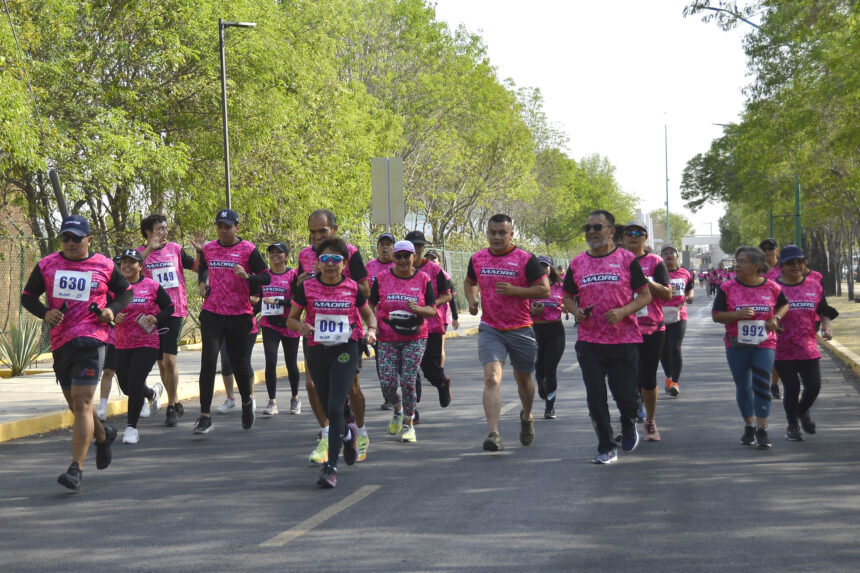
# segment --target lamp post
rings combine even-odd
[[[670,244],[670,222],[669,199],[669,185],[668,162],[668,149],[667,126],[664,122],[664,140],[665,174],[666,198],[666,244]]]
[[[225,45],[225,29],[230,27],[247,28],[252,28],[256,27],[256,23],[252,22],[237,22],[225,21],[219,18],[218,23],[220,47],[221,98],[223,125],[226,198],[226,208],[231,209],[231,180],[230,167],[229,144],[228,119],[226,91]]]

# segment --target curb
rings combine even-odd
[[[72,426],[74,422],[74,414],[70,411],[66,410],[0,424],[0,443],[37,434],[45,433]],[[199,397],[198,380],[180,382],[177,391],[177,396],[180,401],[194,399]],[[127,413],[128,400],[124,397],[120,399],[109,401],[107,407],[107,416],[119,416]],[[460,332],[452,331],[445,333],[445,338],[453,338],[476,335],[479,329],[475,327]],[[255,370],[254,375],[254,385],[259,380],[265,380],[265,370]],[[277,378],[287,377],[287,366],[279,366],[277,370]],[[298,368],[301,373],[305,372],[305,361],[298,361]],[[192,350],[194,345],[187,345],[179,349]],[[371,357],[376,355],[371,347]],[[163,411],[162,407],[159,412]]]
[[[819,342],[833,354],[837,358],[842,362],[857,375],[860,376],[860,355],[853,352],[835,340],[827,341],[819,337]]]

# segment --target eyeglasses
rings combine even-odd
[[[630,229],[632,230],[628,230],[624,231],[624,234],[629,237],[638,238],[644,237],[648,234],[643,231],[634,229]]]
[[[61,242],[65,243],[70,241],[76,244],[81,243],[85,236],[80,236],[69,234],[63,234],[61,237]]]
[[[805,259],[797,258],[793,259],[791,259],[780,264],[785,265],[801,265],[805,263]]]
[[[345,258],[341,255],[335,254],[323,254],[318,257],[320,262],[324,264],[329,264],[327,263],[336,264],[341,263]]]
[[[610,225],[598,224],[591,225],[586,224],[581,228],[585,232],[595,231],[599,232],[603,230],[604,228],[611,227]]]
[[[402,251],[404,252],[398,252],[393,254],[393,258],[399,260],[408,260],[413,254],[413,253],[406,251]]]

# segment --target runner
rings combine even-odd
[[[393,234],[386,232],[379,236],[377,240],[377,258],[374,259],[367,263],[366,267],[371,287],[376,276],[394,266],[393,254],[393,250],[396,239]],[[384,383],[379,371],[379,361],[375,360],[377,375],[380,382],[380,388],[384,396],[385,394]],[[394,406],[386,401],[379,408],[385,410],[391,410]],[[378,348],[375,349],[378,354]]]
[[[678,251],[673,245],[664,245],[661,251],[663,261],[669,272],[672,291],[672,298],[668,301],[661,301],[662,308],[666,330],[666,339],[663,349],[661,361],[665,377],[666,392],[675,397],[679,394],[679,382],[681,370],[683,365],[681,349],[687,326],[687,304],[692,304],[694,300],[694,291],[695,285],[693,276],[688,270],[678,266]]]
[[[235,408],[236,404],[234,388],[235,384],[235,379],[234,370],[227,349],[226,340],[221,345],[219,352],[221,363],[221,376],[226,395],[225,401],[215,409],[220,414],[225,414],[231,411]],[[246,360],[250,370],[251,388],[256,384],[256,374],[252,366],[252,357],[259,333],[259,323],[257,319],[257,315],[260,311],[261,307],[260,298],[252,295],[250,300],[253,307],[252,324],[251,331],[248,336],[246,346]],[[271,415],[266,413],[264,409],[264,415]]]
[[[479,305],[482,309],[478,340],[478,356],[483,366],[484,376],[483,403],[489,434],[482,447],[485,451],[495,451],[503,449],[499,431],[499,420],[501,413],[500,389],[504,362],[509,354],[522,408],[520,415],[520,442],[528,447],[535,437],[532,409],[534,398],[534,384],[532,380],[537,349],[530,312],[530,299],[546,299],[550,294],[549,282],[535,256],[511,244],[514,235],[512,218],[504,214],[495,214],[488,220],[486,234],[490,246],[474,254],[470,259],[464,284],[464,293],[469,305],[470,315],[478,315]]]
[[[645,247],[648,236],[646,224],[641,221],[631,221],[626,224],[624,230],[624,248],[635,254],[647,281],[652,300],[636,313],[639,329],[642,335],[642,341],[638,346],[638,381],[644,407],[645,441],[661,441],[656,425],[655,418],[658,394],[656,378],[658,365],[665,341],[665,330],[661,302],[670,300],[672,293],[668,271],[661,257],[653,253],[646,253]],[[666,390],[673,395],[677,395],[677,387],[667,385]],[[638,418],[643,418],[641,406]]]
[[[145,261],[143,276],[157,281],[165,290],[172,300],[174,307],[174,314],[164,326],[168,329],[160,334],[160,345],[158,355],[158,366],[163,385],[167,392],[168,400],[165,423],[168,427],[178,425],[178,418],[184,414],[184,407],[178,400],[177,394],[179,377],[176,359],[183,323],[188,314],[188,308],[185,275],[184,270],[198,271],[199,267],[198,260],[187,254],[179,244],[168,240],[169,231],[166,217],[160,214],[152,214],[141,220],[140,231],[147,244],[138,248]]]
[[[262,317],[261,321],[265,359],[265,377],[269,401],[263,415],[274,415],[278,413],[276,398],[278,347],[282,348],[287,369],[291,393],[290,414],[298,414],[302,411],[298,394],[299,372],[297,361],[298,346],[300,336],[298,332],[290,330],[286,325],[286,317],[289,313],[292,296],[292,287],[297,271],[287,266],[288,247],[283,242],[275,242],[267,247],[267,254],[269,259],[271,280],[269,284],[262,287]]]
[[[643,341],[635,314],[651,302],[649,284],[635,255],[613,244],[614,216],[606,210],[594,210],[583,227],[589,248],[571,261],[564,283],[564,303],[578,324],[578,340],[575,347],[586,390],[589,413],[598,438],[598,454],[592,459],[595,464],[610,464],[618,459],[607,399],[606,380],[621,415],[622,434],[621,447],[623,451],[632,451],[638,446],[639,438],[636,422],[639,399],[636,374],[638,362],[637,345]]]
[[[377,361],[386,402],[393,405],[394,413],[387,430],[394,436],[402,431],[400,442],[416,442],[413,420],[417,396],[415,382],[426,345],[428,330],[428,319],[436,315],[435,293],[430,276],[413,268],[416,249],[410,241],[398,241],[394,247],[395,266],[377,276],[371,288],[370,303],[379,324]],[[403,399],[397,393],[399,388]]]
[[[29,277],[21,296],[21,304],[25,309],[51,326],[50,334],[54,371],[74,419],[72,438],[72,463],[66,471],[58,477],[58,482],[69,489],[78,490],[82,480],[82,469],[91,438],[96,440],[96,465],[98,469],[106,469],[112,461],[111,445],[118,434],[113,426],[103,426],[93,410],[93,400],[103,365],[109,326],[115,315],[131,301],[133,294],[127,281],[121,274],[112,260],[102,255],[88,253],[92,238],[87,220],[78,214],[63,219],[60,229],[62,250],[47,256],[39,261]],[[106,306],[108,290],[114,294],[114,301]],[[44,292],[47,306],[39,300]]]
[[[790,441],[802,441],[801,426],[807,434],[816,434],[816,424],[809,413],[820,391],[821,377],[819,365],[820,355],[817,346],[816,324],[819,320],[822,337],[826,340],[833,339],[830,324],[839,314],[836,310],[828,305],[820,283],[807,275],[806,260],[802,250],[794,245],[786,245],[780,252],[779,262],[782,274],[777,280],[789,304],[788,310],[780,324],[783,330],[777,337],[775,367],[783,381],[785,392],[783,404],[788,424],[785,436]],[[803,387],[802,397],[800,393],[801,382]]]
[[[736,396],[738,406],[745,423],[745,430],[740,442],[745,445],[755,444],[760,448],[771,448],[766,429],[771,403],[768,378],[773,366],[776,343],[776,331],[788,308],[788,302],[777,283],[761,276],[765,263],[765,255],[760,249],[750,246],[741,246],[735,252],[736,279],[722,284],[715,297],[712,313],[714,321],[725,325],[725,343],[727,360],[737,389]]]
[[[328,455],[317,482],[320,487],[334,488],[337,480],[337,462],[343,445],[344,461],[350,466],[357,460],[357,428],[355,424],[345,424],[343,408],[357,368],[360,341],[364,335],[361,318],[368,324],[367,337],[369,344],[376,341],[376,320],[359,285],[342,274],[350,254],[347,244],[341,239],[333,237],[318,244],[320,274],[305,280],[296,288],[287,324],[290,329],[300,332],[307,342],[306,361],[314,382],[317,396],[323,405],[331,428],[328,441]]]
[[[308,219],[308,225],[311,244],[300,252],[295,288],[309,278],[313,277],[318,265],[318,257],[317,252],[320,244],[325,240],[336,236],[338,228],[336,217],[332,211],[320,209],[312,212]],[[360,354],[352,386],[349,388],[348,397],[349,402],[343,406],[352,409],[358,428],[358,437],[357,441],[358,455],[357,461],[365,461],[369,445],[369,438],[365,426],[365,399],[360,386],[359,373],[361,366]],[[322,463],[326,461],[328,454],[328,439],[329,422],[324,408],[317,396],[311,372],[306,368],[306,387],[309,402],[321,428],[316,447],[309,456],[309,462]],[[366,298],[370,295],[370,285],[366,269],[360,253],[353,245],[347,244],[348,256],[343,269],[344,276],[355,281]]]
[[[452,398],[451,383],[450,377],[445,374],[442,364],[444,332],[445,334],[444,311],[440,306],[449,303],[452,299],[450,283],[441,267],[436,263],[424,258],[423,253],[427,242],[423,232],[415,230],[407,233],[405,240],[413,244],[415,251],[413,259],[413,265],[417,271],[423,272],[429,276],[435,292],[436,310],[435,316],[428,318],[428,335],[425,352],[421,362],[421,369],[426,379],[437,389],[440,406],[444,408],[448,406]],[[421,381],[419,376],[417,383],[417,390],[418,402],[421,397]]]
[[[116,315],[115,342],[117,357],[117,376],[120,387],[128,397],[127,427],[123,435],[123,443],[134,444],[139,443],[138,421],[146,398],[150,415],[156,413],[159,408],[163,385],[159,381],[151,389],[144,384],[157,359],[160,344],[159,329],[165,327],[174,313],[173,303],[164,288],[154,280],[141,276],[144,260],[140,252],[135,249],[128,249],[121,254],[121,272],[130,284],[134,294],[131,302],[124,310]]]
[[[449,326],[454,330],[459,330],[458,309],[456,299],[457,294],[451,276],[443,267],[442,271],[451,288],[451,300],[437,307],[441,310],[446,333]],[[430,249],[423,255],[427,260],[441,265],[441,260],[437,251]],[[444,368],[446,356],[445,351],[446,336],[442,335],[441,366]]]
[[[533,327],[537,345],[537,353],[535,367],[535,374],[539,397],[545,401],[544,419],[553,419],[557,417],[554,406],[557,395],[557,368],[566,347],[565,333],[561,318],[563,307],[563,282],[549,257],[542,256],[537,259],[548,276],[550,287],[550,294],[548,298],[531,301],[530,312],[534,322]]]
[[[199,379],[201,414],[196,422],[193,431],[196,435],[209,433],[213,427],[210,415],[218,353],[222,342],[226,342],[226,350],[233,367],[242,402],[242,428],[248,430],[253,426],[255,418],[255,401],[253,396],[252,373],[247,357],[248,337],[253,325],[253,306],[250,300],[250,291],[268,283],[270,278],[261,254],[254,244],[238,237],[239,219],[236,211],[225,209],[218,212],[215,219],[219,239],[206,243],[201,235],[196,236],[193,243],[198,253],[198,268],[202,271],[208,269],[209,294],[204,300],[200,314],[200,327],[202,342],[201,367]]]

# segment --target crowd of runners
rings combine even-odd
[[[297,269],[288,267],[289,247],[280,241],[266,247],[266,260],[255,244],[239,236],[240,220],[236,211],[225,209],[216,213],[214,241],[199,232],[192,241],[195,258],[169,239],[168,220],[153,214],[141,220],[142,245],[123,249],[115,260],[90,251],[92,237],[87,220],[77,214],[64,219],[60,231],[62,249],[38,262],[21,296],[23,307],[49,324],[55,374],[74,417],[71,464],[57,481],[73,491],[80,487],[85,456],[94,437],[98,470],[109,466],[117,429],[104,423],[112,376],[129,399],[123,443],[139,443],[139,418],[156,415],[166,400],[164,424],[176,427],[186,408],[178,401],[177,345],[188,310],[185,272],[195,273],[203,302],[199,317],[202,344],[199,383],[200,413],[193,426],[193,434],[209,434],[214,428],[211,412],[219,354],[228,399],[215,410],[223,413],[241,405],[241,426],[252,429],[257,414],[250,355],[262,330],[267,400],[262,416],[277,416],[277,355],[283,351],[290,387],[290,414],[301,414],[297,353],[300,338],[306,365],[305,390],[320,431],[308,459],[322,467],[316,484],[335,488],[340,457],[348,466],[367,458],[370,439],[365,423],[366,398],[359,381],[363,356],[373,347],[384,408],[393,411],[386,431],[405,443],[416,443],[423,378],[437,390],[440,407],[447,408],[454,396],[451,378],[445,373],[444,333],[459,324],[453,283],[421,231],[409,231],[401,241],[388,232],[377,237],[377,257],[365,265],[359,250],[339,237],[336,214],[321,208],[308,217],[309,245],[299,252]],[[526,447],[534,442],[534,390],[544,402],[544,418],[555,420],[559,364],[566,349],[562,315],[577,322],[576,358],[581,368],[589,413],[598,439],[594,463],[607,464],[640,445],[638,422],[643,424],[644,441],[661,441],[657,427],[658,369],[662,363],[666,396],[679,397],[687,306],[694,301],[695,274],[680,266],[677,248],[664,244],[659,254],[647,250],[648,228],[641,220],[617,226],[610,211],[594,210],[583,227],[588,249],[574,258],[565,270],[514,245],[514,223],[506,214],[493,215],[485,226],[488,246],[471,256],[462,289],[471,315],[481,314],[477,345],[483,372],[483,405],[488,433],[482,449],[495,452],[504,448],[499,428],[503,369],[509,359],[521,404],[519,442]],[[824,297],[820,274],[807,268],[803,252],[792,244],[779,249],[772,238],[759,247],[743,246],[734,255],[732,268],[699,277],[713,300],[713,320],[725,325],[726,356],[744,426],[741,444],[770,448],[767,430],[771,402],[783,381],[787,440],[799,440],[816,430],[810,411],[821,386],[816,336],[831,337],[830,322],[837,314]],[[620,414],[620,431],[616,432],[608,402],[610,393]],[[145,382],[157,362],[161,381],[148,387]],[[95,390],[102,380],[101,401],[94,406]]]

